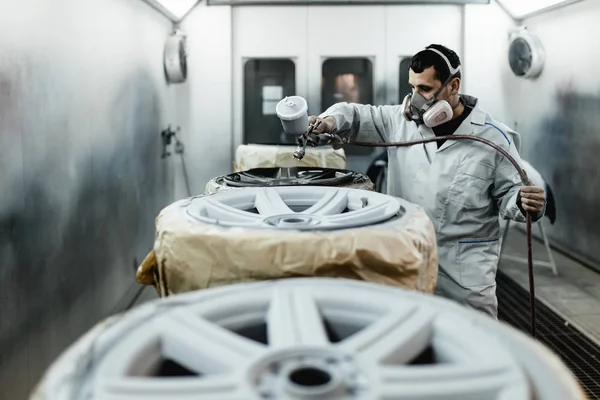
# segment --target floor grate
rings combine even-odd
[[[555,352],[571,370],[579,381],[590,400],[596,399],[600,400],[600,347],[538,300],[536,300],[536,332],[538,340]],[[529,293],[502,272],[497,273],[497,290],[499,319],[528,334],[530,333]]]

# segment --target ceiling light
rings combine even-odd
[[[574,2],[574,0],[497,0],[515,19],[521,19],[536,12],[557,6],[557,5],[561,5]]]
[[[180,21],[200,0],[145,0],[165,14],[171,19],[175,21]]]

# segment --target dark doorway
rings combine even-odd
[[[275,110],[277,103],[286,96],[295,95],[295,63],[289,59],[253,59],[247,61],[244,66],[244,144],[295,144],[295,138],[285,133]]]
[[[344,102],[366,104],[373,104],[373,67],[372,63],[369,59],[361,57],[362,58],[331,58],[324,61],[322,68],[322,79],[321,110],[324,111],[332,105],[338,102]],[[372,148],[361,147],[351,146],[343,146],[347,155],[366,156],[372,155],[376,150]]]
[[[411,62],[412,57],[407,57],[400,60],[399,73],[399,100],[398,104],[402,104],[405,96],[413,91],[410,86],[408,81],[409,79],[409,70]]]

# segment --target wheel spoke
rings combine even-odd
[[[293,214],[295,213],[288,207],[279,194],[274,188],[261,188],[256,192],[255,207],[259,211],[261,219],[274,215]]]
[[[204,198],[204,205],[209,217],[221,224],[235,224],[236,226],[247,225],[257,225],[261,223],[262,219],[259,215],[247,212],[208,198]]]
[[[184,378],[172,377],[166,378],[130,377],[99,380],[96,387],[96,398],[104,400],[207,400],[231,399],[235,400],[244,398],[239,376],[233,375],[210,375],[196,378]]]
[[[278,289],[274,291],[273,296],[267,317],[268,334],[268,338],[270,346],[279,348],[300,345],[319,345],[326,346],[330,343],[327,335],[322,317],[314,298],[305,290],[293,289],[295,290],[286,290]]]
[[[304,211],[305,214],[313,214],[324,215],[341,214],[348,204],[348,190],[336,190],[327,192],[320,200],[311,207]]]
[[[493,365],[455,365],[424,366],[380,367],[379,373],[382,383],[379,399],[400,400],[439,400],[488,399],[529,399],[527,380],[519,370]]]
[[[347,225],[358,224],[362,225],[367,224],[372,220],[375,221],[379,221],[382,215],[384,215],[389,204],[388,201],[371,207],[367,207],[342,214],[327,216],[326,219],[327,223],[332,224]]]
[[[270,182],[272,179],[272,177],[264,176],[260,176],[260,175],[247,172],[241,172],[237,174],[239,175],[242,182],[254,185],[263,184]]]
[[[416,306],[396,310],[338,345],[344,350],[354,354],[358,354],[377,364],[401,364],[408,363],[425,350],[429,345],[433,328],[433,322],[435,315],[433,311],[422,309]]]
[[[306,171],[305,175],[300,177],[303,179],[311,181],[318,180],[330,179],[335,177],[335,171],[334,171],[312,170],[310,171]]]
[[[324,186],[298,187],[289,186],[271,187],[260,187],[248,187],[240,191],[221,191],[218,195],[195,198],[190,204],[183,205],[190,216],[205,223],[214,224],[229,227],[253,227],[310,230],[344,229],[350,227],[371,225],[386,221],[397,215],[402,206],[398,199],[376,193],[347,188],[336,188]],[[297,217],[300,213],[303,217]],[[278,218],[284,216],[290,218]]]
[[[238,368],[242,368],[266,350],[265,346],[245,338],[199,317],[192,313],[178,309],[165,318],[162,335],[162,351],[164,356],[177,362],[191,370],[202,373],[215,373],[228,372]]]

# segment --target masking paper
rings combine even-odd
[[[293,154],[298,146],[248,144],[238,146],[234,163],[234,172],[238,172],[256,168],[287,167],[319,167],[326,168],[345,169],[346,165],[346,156],[343,149],[335,150],[330,147],[307,147],[304,158],[300,161],[293,159]]]
[[[188,216],[184,208],[191,200],[185,199],[172,204],[161,211],[156,220],[156,236],[153,250],[138,268],[137,279],[142,284],[155,286],[161,296],[244,282],[297,277],[337,277],[361,280],[433,294],[437,279],[438,261],[437,247],[433,224],[423,209],[418,207],[402,218],[373,226],[333,231],[291,231],[272,229],[227,228],[202,223]]]

